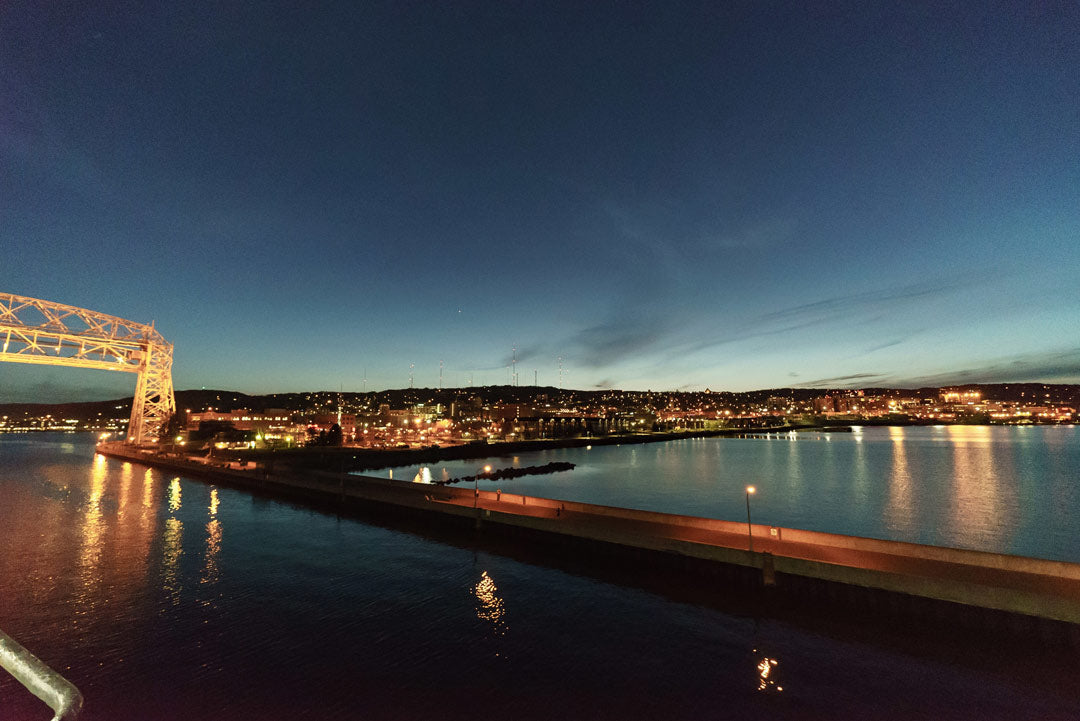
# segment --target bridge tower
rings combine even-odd
[[[155,444],[176,409],[171,374],[173,348],[151,324],[141,324],[90,310],[12,294],[0,293],[0,361],[92,368],[138,374],[127,438],[128,443],[143,446]]]

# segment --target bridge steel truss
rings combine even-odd
[[[128,443],[150,445],[157,443],[161,432],[175,411],[175,402],[171,373],[173,348],[151,324],[145,325],[86,309],[0,292],[0,361],[81,367],[134,373],[138,374],[127,438]]]

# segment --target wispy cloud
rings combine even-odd
[[[844,360],[850,360],[866,356],[888,348],[893,348],[902,344],[911,338],[913,334],[909,334],[904,337],[895,339],[877,344],[861,349],[854,353],[845,357]]]
[[[732,222],[730,213],[702,214],[701,210],[678,199],[669,199],[645,204],[605,202],[600,204],[600,209],[626,242],[640,245],[649,251],[660,247],[665,255],[678,255],[683,262],[714,251],[753,250],[770,248],[786,244],[796,236],[798,222],[790,216],[781,214],[742,222]]]
[[[847,375],[816,379],[811,381],[794,384],[795,388],[825,388],[858,387],[884,383],[887,379],[886,375],[878,373],[855,373]]]
[[[709,244],[713,247],[721,249],[755,249],[766,248],[781,245],[792,239],[795,235],[797,227],[796,220],[789,218],[773,218],[745,225],[737,229],[732,234],[721,235]]]
[[[855,313],[864,313],[871,309],[886,308],[911,301],[945,295],[956,290],[960,286],[955,283],[941,281],[936,283],[926,282],[891,288],[887,288],[828,298],[775,311],[759,316],[758,322],[781,322],[796,319],[849,316]]]
[[[657,349],[668,331],[667,325],[655,317],[615,316],[606,321],[580,331],[572,337],[569,344],[578,365],[596,368],[610,366],[628,358],[634,358]]]
[[[937,386],[966,383],[1052,382],[1073,383],[1080,382],[1080,347],[1038,353],[1022,354],[996,359],[985,364],[951,372],[903,378],[897,381],[897,385],[912,386]]]
[[[961,286],[952,282],[922,283],[833,297],[780,309],[756,316],[735,327],[726,329],[722,333],[702,334],[693,341],[672,349],[677,355],[694,353],[734,342],[768,336],[783,335],[816,326],[869,322],[867,315],[873,320],[880,320],[892,310],[922,300],[937,298],[952,292]],[[905,337],[865,350],[864,354],[903,343]]]
[[[777,328],[756,328],[752,326],[744,326],[727,332],[722,335],[701,338],[671,348],[672,356],[681,356],[695,353],[705,350],[745,340],[779,335],[826,323],[826,319],[815,319]]]
[[[864,354],[872,353],[881,350],[899,345],[904,342],[905,339],[898,339],[873,346],[864,350]]]
[[[516,352],[513,348],[505,354],[503,363],[501,367],[511,366],[515,359],[519,363],[524,363],[539,358],[547,358],[548,355],[541,346],[533,344],[516,346]]]

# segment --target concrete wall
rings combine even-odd
[[[954,563],[965,565],[1059,577],[1080,580],[1080,564],[962,549],[958,549],[778,527],[752,523],[752,534],[758,548],[772,550],[776,553],[783,553],[784,544],[800,543]],[[748,532],[746,523],[597,505],[563,500],[528,497],[527,505],[555,508],[560,506],[565,510],[592,515],[744,535]],[[502,501],[521,502],[522,495],[502,492]],[[480,491],[480,499],[496,500],[496,492]],[[448,488],[453,492],[464,493],[464,489]],[[468,488],[467,495],[471,497],[473,490]]]

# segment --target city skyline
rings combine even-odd
[[[1080,11],[1070,4],[962,9],[831,5],[827,10],[747,2],[711,9],[680,2],[652,8],[333,5],[312,13],[281,7],[47,8],[13,2],[0,14],[0,248],[6,275],[1,290],[150,322],[174,345],[176,388],[227,388],[250,393],[510,384],[538,383],[565,387],[669,390],[934,386],[1015,381],[1080,382],[1080,292],[1080,135]],[[125,375],[0,363],[0,402],[90,400],[130,395],[134,380]]]

